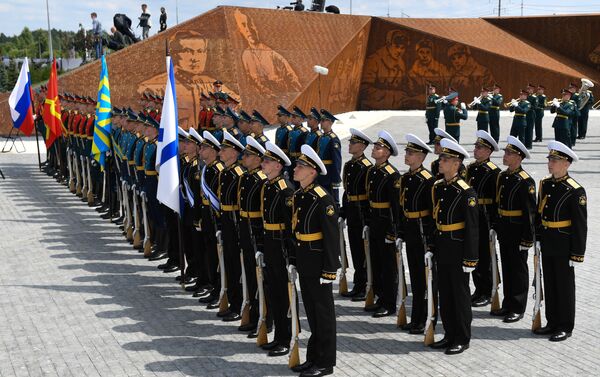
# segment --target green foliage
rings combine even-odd
[[[47,30],[39,29],[31,31],[29,28],[25,27],[19,35],[12,36],[8,36],[0,32],[0,56],[11,58],[21,58],[26,56],[30,58],[49,58],[48,34]],[[77,46],[82,46],[83,35],[82,31],[77,32],[52,29],[52,44],[55,57],[70,57],[72,49],[76,49],[76,55],[83,56],[83,50],[78,49]]]

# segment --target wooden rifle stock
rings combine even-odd
[[[492,271],[492,284],[491,311],[496,311],[500,309],[499,290],[500,275],[499,274],[497,254],[496,243],[496,233],[494,230],[490,230],[489,240],[490,246],[490,252]]]
[[[399,276],[397,299],[399,306],[396,325],[399,327],[403,326],[407,324],[406,308],[405,304],[407,293],[402,254],[402,248],[400,243],[400,247],[397,247],[396,260],[397,258],[397,265]]]
[[[534,286],[535,284],[534,297],[535,301],[534,302],[533,312],[532,331],[534,331],[541,328],[541,302],[543,299],[542,283],[541,278],[541,272],[540,249],[537,242],[535,242],[534,249]],[[535,233],[534,238],[535,240]]]
[[[347,283],[346,272],[348,265],[347,260],[346,247],[343,228],[344,228],[344,219],[339,220],[338,225],[340,241],[341,270],[340,274],[339,287],[339,294],[346,294],[348,291],[348,287]]]
[[[363,238],[367,271],[366,293],[365,304],[365,308],[374,305],[373,275],[372,270],[371,258],[370,254],[369,231],[368,225],[363,229]]]
[[[288,288],[290,301],[291,321],[292,333],[288,363],[289,368],[292,368],[300,364],[299,347],[298,341],[299,341],[298,335],[299,333],[299,323],[297,310],[296,303],[296,296],[297,294],[295,280],[296,282],[296,271],[294,268],[289,275]]]
[[[256,273],[258,286],[259,302],[259,315],[258,328],[257,345],[261,346],[268,343],[266,317],[267,308],[266,303],[264,289],[263,262],[263,258],[261,254],[257,259]]]
[[[225,264],[223,250],[223,246],[221,234],[221,230],[216,232],[217,244],[217,250],[219,262],[219,269],[221,286],[219,296],[219,312],[221,313],[226,311],[229,307],[227,292],[227,284],[226,277]]]

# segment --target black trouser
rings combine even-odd
[[[242,218],[239,223],[240,231],[240,245],[242,250],[246,284],[249,305],[250,323],[257,324],[259,315],[259,301],[257,298],[257,291],[256,260],[256,252],[252,245],[250,232],[248,226],[248,219]],[[252,233],[263,230],[254,228]]]
[[[535,125],[535,139],[541,141],[543,138],[543,131],[542,124],[544,113],[543,109],[539,110],[536,110]]]
[[[427,290],[424,257],[425,251],[421,236],[418,230],[414,231],[413,227],[406,229],[410,231],[405,233],[405,241],[408,266],[410,274],[410,278],[412,297],[411,322],[417,325],[423,325],[427,317],[427,303],[426,294]]]
[[[360,212],[359,202],[351,202],[346,214],[347,218],[347,225],[349,245],[354,268],[353,291],[358,292],[365,292],[366,286],[367,275],[365,263],[365,256],[364,241],[362,237],[364,222],[361,217]]]
[[[480,210],[479,221],[479,243],[478,247],[479,253],[479,259],[476,267],[472,274],[475,289],[474,296],[481,296],[490,297],[492,288],[492,280],[491,263],[490,248],[489,229],[485,214]]]
[[[555,127],[554,130],[555,136],[555,140],[561,142],[570,148],[572,147],[570,132],[570,128],[561,128]]]
[[[487,132],[488,130],[489,125],[489,121],[487,120],[483,120],[481,121],[477,121],[477,130],[483,130]]]
[[[289,346],[291,338],[291,319],[287,316],[289,308],[289,302],[290,298],[288,290],[288,278],[286,261],[283,253],[283,249],[281,240],[274,239],[269,236],[265,236],[264,243],[265,270],[266,280],[265,285],[268,308],[275,325],[274,339],[279,344],[285,346]]]
[[[520,314],[524,313],[526,308],[529,285],[529,274],[527,262],[528,252],[519,250],[522,224],[516,224],[504,223],[499,231],[499,239],[502,269],[503,300],[502,304],[502,308],[514,313]]]
[[[527,125],[522,123],[521,121],[513,121],[510,131],[510,135],[516,137],[523,143],[525,142],[525,137],[526,129]]]
[[[491,111],[490,114],[490,134],[495,141],[498,142],[500,136],[500,132],[499,115],[493,115]]]
[[[392,243],[385,243],[386,230],[388,227],[387,219],[372,219],[370,226],[370,250],[372,270],[374,293],[378,296],[377,304],[392,312],[396,312],[396,303],[398,275],[396,257],[395,245]]]
[[[438,273],[440,312],[445,333],[445,338],[452,344],[468,344],[471,337],[471,328],[472,316],[468,274],[464,273],[461,263],[443,264],[438,264]]]
[[[242,288],[240,282],[241,272],[240,251],[238,237],[236,230],[236,225],[233,220],[230,212],[225,212],[222,216],[222,233],[224,253],[225,269],[228,299],[230,304],[230,310],[234,313],[240,314],[242,299]]]
[[[576,116],[571,116],[570,118],[569,116],[570,124],[570,138],[571,146],[573,146],[576,144],[576,140],[578,135],[578,117]]]
[[[203,245],[201,232],[197,231],[193,225],[188,224],[182,227],[184,246],[184,250],[187,263],[186,276],[195,277],[199,278],[201,280],[206,280],[206,274],[203,273],[204,271],[202,263],[202,251]]]
[[[533,134],[536,118],[534,109],[527,113],[526,120],[527,124],[526,126],[524,138],[524,142],[523,142],[526,148],[531,149],[532,146]]]
[[[166,228],[164,233],[165,241],[164,241],[167,246],[167,250],[168,257],[167,264],[174,266],[180,266],[180,254],[179,247],[178,226],[179,218],[178,214],[174,212],[169,208],[161,204],[166,220]],[[130,208],[134,208],[131,205]]]
[[[214,288],[213,292],[211,294],[214,298],[218,298],[221,286],[220,281],[220,276],[218,270],[218,262],[217,241],[215,233],[216,232],[214,224],[212,221],[205,221],[203,216],[202,225],[202,238],[204,243],[204,247],[200,248],[203,256],[201,257],[206,275],[207,283]]]
[[[317,366],[323,368],[333,367],[336,363],[336,325],[335,310],[332,289],[332,284],[320,284],[319,276],[304,276],[302,271],[298,271],[302,297],[311,333],[307,346],[306,360],[311,362]]]
[[[569,266],[569,256],[548,256],[542,252],[543,282],[545,306],[545,311],[548,327],[556,331],[572,332],[575,320],[575,283],[574,268]]]
[[[434,129],[438,127],[439,118],[427,118],[427,121],[426,121],[429,133],[429,142],[433,142],[435,138],[436,135],[435,134]]]
[[[585,138],[587,133],[587,129],[589,114],[589,108],[585,108],[580,111],[580,115],[578,119],[578,137],[583,138]]]

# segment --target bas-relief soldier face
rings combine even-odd
[[[258,43],[258,36],[254,25],[250,19],[244,14],[238,11],[235,11],[234,16],[235,20],[238,27],[238,30],[247,41],[251,45]]]
[[[403,44],[395,44],[393,43],[388,46],[388,50],[390,54],[391,57],[395,59],[401,59],[405,53],[407,47]]]
[[[175,55],[175,65],[182,70],[191,73],[200,73],[204,71],[206,65],[207,57],[208,39],[198,38],[200,39],[183,39],[179,41],[180,49]]]
[[[419,61],[422,65],[428,65],[431,63],[432,59],[432,53],[431,49],[427,48],[420,48],[417,52],[417,57]]]
[[[467,55],[462,53],[453,54],[450,58],[452,65],[453,66],[455,70],[459,70],[466,64],[467,60]]]

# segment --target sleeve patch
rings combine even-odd
[[[579,204],[583,206],[585,206],[587,202],[586,196],[584,195],[583,195],[579,197]]]
[[[293,205],[293,201],[292,197],[291,197],[287,199],[285,204],[287,205],[285,206],[292,207]]]
[[[401,179],[399,179],[395,181],[394,184],[394,188],[398,188],[397,189],[401,187]]]
[[[474,198],[476,197],[469,197],[468,200],[468,205],[471,207],[475,207],[477,203],[476,199]]]
[[[333,205],[329,205],[328,207],[327,205],[326,212],[327,216],[333,216],[335,212],[334,206]]]
[[[529,193],[531,194],[535,194],[535,189],[534,185],[531,185],[529,188]]]

